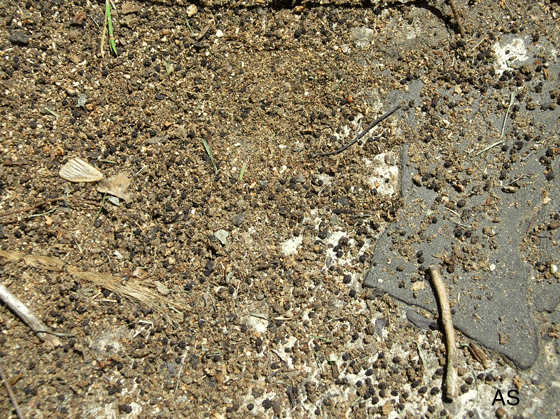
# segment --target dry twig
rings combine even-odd
[[[8,211],[3,213],[0,213],[0,218],[17,213],[28,212],[41,206],[50,203],[66,200],[69,198],[57,198],[49,200],[43,201],[37,204],[27,208]]]
[[[61,346],[61,342],[55,334],[46,326],[39,319],[30,309],[8,290],[3,284],[0,284],[0,299],[25,322],[37,335],[42,341],[52,344],[54,347]]]
[[[78,202],[89,203],[93,205],[97,205],[96,203],[84,200],[77,198],[67,197],[62,198],[56,198],[48,200],[43,201],[37,204],[30,207],[8,211],[0,214],[0,218],[19,213],[28,212],[39,207],[50,203],[62,201],[73,201]]]
[[[20,419],[24,419],[25,417],[20,409],[8,379],[0,363],[0,376],[8,393],[17,415]]]
[[[447,369],[445,379],[445,386],[446,396],[451,399],[457,396],[457,382],[456,359],[456,344],[453,324],[449,302],[446,289],[441,277],[439,270],[436,266],[432,265],[429,268],[433,284],[436,290],[437,298],[439,302],[442,320],[445,332],[446,339],[447,359]]]
[[[459,29],[462,38],[465,38],[465,33],[460,16],[458,12],[458,10],[454,2],[454,0],[448,0],[449,3],[451,7],[454,17],[455,20]]]

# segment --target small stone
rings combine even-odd
[[[396,163],[395,157],[392,155],[390,154],[386,154],[384,160],[387,165],[394,166]]]
[[[338,355],[335,353],[333,352],[329,354],[328,358],[328,362],[331,363],[336,363],[336,362],[338,359]]]
[[[413,176],[412,180],[416,186],[422,186],[422,179],[421,175],[417,174],[418,175]]]
[[[75,14],[71,21],[71,26],[82,26],[84,22],[86,15],[86,13],[82,11]]]
[[[188,6],[186,10],[187,15],[189,18],[197,14],[198,10],[197,6],[193,4],[192,4]]]
[[[406,313],[407,319],[416,326],[421,329],[425,330],[429,330],[433,327],[435,327],[438,325],[434,321],[429,319],[413,310],[408,310]]]
[[[28,45],[30,38],[31,37],[27,35],[21,31],[15,31],[10,37],[10,42],[15,45],[25,46]]]
[[[382,408],[382,412],[384,416],[388,416],[393,410],[393,405],[391,400],[390,400],[386,402]]]
[[[560,227],[560,221],[556,220],[554,220],[550,222],[548,228],[550,230],[555,230]]]
[[[227,238],[229,237],[229,233],[226,231],[222,229],[215,232],[214,235],[221,243],[221,244],[225,246],[227,243]]]
[[[351,31],[352,34],[356,40],[356,45],[361,48],[366,48],[370,44],[374,37],[374,32],[372,29],[365,27],[359,27],[357,28],[352,28]]]
[[[382,337],[383,331],[384,328],[388,325],[388,321],[384,318],[380,318],[375,321],[375,332],[378,336]]]
[[[159,281],[155,281],[156,287],[158,292],[163,295],[165,296],[169,294],[171,292],[164,284]]]
[[[426,283],[422,281],[418,281],[413,284],[411,288],[412,291],[420,291],[425,289],[426,287]]]
[[[245,212],[240,212],[242,213],[237,214],[231,218],[232,223],[237,227],[238,227],[243,223],[245,216]]]
[[[497,409],[495,413],[497,418],[502,419],[507,417],[507,412],[501,407]]]

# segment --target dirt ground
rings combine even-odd
[[[559,3],[546,1],[457,1],[467,35],[463,39],[448,4],[415,2],[373,6],[333,5],[184,7],[138,2],[118,2],[112,18],[118,57],[109,50],[107,34],[101,55],[105,2],[18,0],[0,3],[0,266],[3,284],[61,336],[59,347],[45,343],[5,306],[0,306],[0,360],[22,411],[27,418],[130,417],[146,418],[239,417],[292,418],[538,417],[548,411],[550,381],[544,374],[517,370],[498,355],[486,350],[486,367],[462,345],[458,354],[460,400],[449,404],[441,394],[445,348],[443,335],[437,327],[422,331],[407,320],[404,308],[390,297],[361,287],[378,236],[397,216],[403,200],[398,191],[401,146],[431,140],[453,157],[453,145],[437,117],[440,88],[482,92],[523,83],[526,78],[497,76],[494,43],[507,35],[525,35],[559,44]],[[107,177],[125,172],[131,181],[124,200],[97,191],[97,183],[69,182],[58,175],[63,165],[77,156],[98,168]],[[539,365],[551,374],[557,366],[558,324],[546,324],[550,343],[544,346]],[[327,156],[318,155],[341,148],[377,117],[398,104],[403,107],[343,153]],[[406,92],[416,79],[425,83],[418,102],[392,103],[391,92]],[[519,404],[491,404],[497,390],[518,389],[524,396]],[[17,417],[7,393],[0,391],[2,417]],[[537,63],[521,76],[548,79],[547,67]],[[421,127],[409,125],[404,115],[413,113]],[[509,98],[504,94],[498,108],[505,112]]]

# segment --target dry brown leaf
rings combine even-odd
[[[469,345],[469,350],[474,359],[475,359],[479,362],[485,367],[483,368],[488,368],[488,362],[485,353],[473,343],[471,342]]]
[[[116,197],[121,198],[127,202],[130,202],[132,198],[130,192],[128,192],[128,188],[130,184],[131,180],[129,175],[125,171],[104,180],[98,184],[97,191],[101,193],[107,193]]]

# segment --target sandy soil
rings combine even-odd
[[[424,141],[428,133],[452,157],[453,148],[439,119],[438,90],[457,87],[464,93],[513,86],[526,78],[496,76],[495,42],[508,34],[524,34],[558,43],[559,3],[514,0],[458,2],[467,36],[462,38],[447,4],[408,3],[382,6],[206,7],[191,8],[135,2],[118,5],[112,17],[118,57],[104,44],[104,56],[99,52],[105,5],[78,0],[45,2],[17,0],[0,6],[0,234],[2,282],[56,332],[68,334],[57,348],[44,343],[5,306],[0,306],[0,359],[25,417],[136,417],[143,418],[240,417],[295,418],[384,417],[529,417],[550,404],[550,378],[543,373],[519,371],[488,350],[486,368],[462,345],[458,359],[460,399],[447,404],[441,395],[445,344],[439,328],[422,330],[406,320],[406,309],[388,296],[361,287],[378,236],[397,216],[403,200],[398,192],[401,146]],[[124,172],[130,179],[128,202],[97,191],[97,183],[69,182],[58,175],[62,166],[76,156],[97,167],[106,178]],[[425,83],[419,101],[409,103],[344,152],[330,156],[318,156],[346,145],[363,128],[394,105],[392,92],[406,92],[416,79]],[[539,369],[551,374],[557,366],[558,327],[549,321]],[[518,389],[523,395],[520,405],[491,405],[499,390]],[[0,392],[0,407],[7,417],[16,417],[6,392]],[[546,77],[546,68],[536,66],[527,70],[533,78]],[[413,113],[422,123],[421,129],[408,125],[405,116]],[[504,112],[509,98],[504,93],[496,101]],[[466,346],[470,342],[459,334],[458,341]]]

